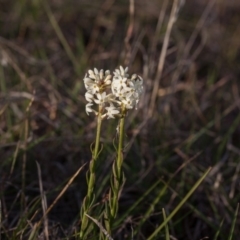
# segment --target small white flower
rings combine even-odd
[[[84,80],[83,78],[84,84],[86,89],[88,89],[89,86],[95,83],[94,82],[91,78],[90,78],[86,76],[88,75],[85,75]]]
[[[91,92],[86,92],[85,95],[85,97],[88,102],[92,102],[94,97],[93,96]]]
[[[134,85],[135,90],[140,94],[143,92],[143,80],[140,76],[136,76],[138,77],[136,78],[132,81]]]
[[[118,111],[117,108],[112,104],[111,103],[109,107],[106,107],[107,113],[106,113],[108,120],[110,118],[114,118],[114,114],[115,115],[119,113],[119,109]]]
[[[100,93],[102,94],[98,93],[97,95],[97,99],[94,99],[94,102],[100,105],[100,104],[104,104],[102,103],[106,102],[107,99],[106,92]]]
[[[104,82],[105,85],[110,85],[111,83],[111,77],[113,76],[109,75],[106,75],[106,76],[103,82]]]
[[[98,93],[100,89],[99,88],[99,87],[91,78],[85,77],[84,80],[85,87],[87,90],[89,92],[93,94],[94,94]]]
[[[97,68],[94,68],[94,71],[95,75],[98,75],[99,73]]]
[[[136,102],[137,101],[133,98],[122,98],[120,99],[122,104],[124,104],[125,108],[127,109],[131,109],[135,106]]]
[[[117,77],[128,77],[129,76],[128,73],[128,69],[126,66],[125,70],[121,65],[120,68],[115,70],[114,72],[114,76]]]
[[[91,78],[95,76],[94,72],[90,69],[89,71],[88,69],[88,73]]]
[[[99,84],[103,84],[104,83],[105,85],[107,81],[108,83],[111,78],[110,71],[108,70],[105,71],[105,74],[102,68],[99,72],[98,69],[94,68],[94,72],[93,70],[88,70],[88,74],[90,79],[92,79],[95,83]],[[86,79],[86,76],[85,77]]]
[[[95,111],[90,107],[94,104],[90,103],[87,103],[89,104],[86,104],[85,110],[86,110],[87,115],[89,115],[89,113]]]
[[[117,91],[123,88],[127,87],[127,78],[125,77],[120,76],[118,77],[113,77],[112,88],[112,90],[117,90]]]

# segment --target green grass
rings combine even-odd
[[[0,1],[0,199],[1,203],[0,226],[1,239],[37,239],[38,235],[49,239],[78,239],[81,224],[80,209],[87,191],[86,174],[91,156],[90,147],[94,140],[97,125],[94,117],[86,115],[83,79],[87,70],[95,67],[113,70],[120,65],[128,64],[130,73],[137,73],[144,78],[145,90],[137,110],[127,114],[123,168],[126,180],[119,202],[119,211],[112,228],[111,236],[115,239],[161,239],[198,240],[206,238],[217,240],[239,239],[239,214],[240,130],[239,126],[240,88],[239,76],[240,46],[238,39],[239,33],[239,3],[232,4],[217,0],[205,16],[207,6],[199,0],[186,3],[180,10],[172,27],[168,27],[173,1],[165,1],[166,6],[160,1],[134,1],[134,21],[130,20],[129,1],[45,1],[21,1]],[[105,228],[103,212],[108,201],[109,183],[115,151],[113,144],[117,145],[115,132],[116,121],[103,121],[100,141],[103,147],[96,168],[95,201],[92,208],[91,217],[101,225],[93,224],[89,239],[102,239],[106,237],[101,229]],[[163,24],[157,29],[157,21]]]

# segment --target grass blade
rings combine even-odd
[[[168,224],[166,224],[165,227],[165,234],[166,240],[170,240],[170,238]],[[166,220],[166,214],[164,208],[162,210],[163,212],[163,216],[165,222]]]
[[[170,220],[178,211],[188,199],[193,193],[202,182],[208,174],[210,172],[211,168],[210,166],[207,171],[204,174],[196,183],[193,187],[183,199],[174,210],[166,219],[147,239],[148,240],[152,240],[160,231]]]
[[[213,240],[217,240],[218,237],[224,221],[224,218],[221,222],[219,227],[215,235]]]
[[[232,240],[233,238],[234,230],[235,226],[238,213],[239,208],[239,204],[238,202],[237,208],[235,212],[234,217],[231,228],[230,233],[228,240]]]

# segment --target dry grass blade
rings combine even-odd
[[[25,73],[24,72],[17,63],[17,60],[16,62],[15,57],[10,54],[6,49],[1,49],[0,47],[0,49],[4,54],[6,60],[16,72],[19,76],[21,80],[26,86],[29,91],[31,91],[32,87],[31,84],[28,79]]]
[[[26,108],[25,113],[27,117],[26,118],[24,122],[23,135],[23,149],[24,151],[22,161],[22,188],[21,203],[22,207],[26,208],[25,195],[26,173],[27,155],[28,140],[30,129],[30,125],[28,117],[30,113],[30,109],[34,101],[34,94],[32,98],[29,102]]]
[[[114,240],[109,234],[98,221],[87,214],[85,213],[86,216],[90,219],[97,225],[107,238],[107,239],[112,240]]]
[[[153,43],[151,47],[151,48],[152,53],[155,49],[157,44],[158,37],[163,24],[163,21],[165,17],[167,7],[168,3],[169,0],[164,0],[163,4],[162,2],[161,10],[159,14],[158,20],[155,32],[155,35],[153,37]]]
[[[155,79],[154,83],[152,87],[152,92],[148,109],[148,111],[144,120],[138,127],[135,131],[131,140],[129,144],[131,147],[131,145],[136,137],[140,132],[142,128],[146,125],[148,121],[152,116],[154,112],[155,104],[157,98],[159,94],[159,89],[160,81],[162,74],[166,56],[171,33],[174,24],[178,15],[178,13],[180,9],[184,3],[184,1],[180,0],[174,0],[174,3],[173,3],[171,12],[167,26],[166,34],[165,34],[160,56],[159,57],[157,70]],[[159,17],[160,19],[159,25],[161,25],[163,20],[162,18],[164,17],[165,13],[163,13],[163,16]],[[157,30],[159,31],[160,26],[157,26]],[[154,47],[154,42],[153,45]]]
[[[43,214],[44,218],[43,216],[44,228],[44,233],[46,240],[49,240],[49,235],[48,224],[48,220],[46,212],[47,208],[47,205],[46,196],[44,192],[43,187],[41,175],[41,170],[40,166],[38,162],[36,162],[38,171],[39,185],[41,198]]]
[[[45,214],[46,214],[48,214],[58,201],[66,191],[74,180],[78,175],[83,168],[86,164],[85,164],[79,168],[76,172],[70,179],[62,190],[50,206],[46,211]],[[37,226],[39,227],[42,222],[44,219],[45,215],[44,215],[40,221],[38,222]]]
[[[155,103],[158,93],[159,86],[165,61],[167,50],[169,42],[172,29],[174,24],[176,20],[179,9],[179,0],[174,0],[174,3],[173,3],[171,12],[169,20],[167,27],[166,33],[165,34],[162,48],[161,53],[159,58],[157,71],[154,84],[153,83],[153,88],[149,110],[148,117],[149,118],[151,117],[154,111]]]
[[[125,61],[125,65],[128,65],[131,57],[131,46],[129,42],[131,37],[132,37],[132,35],[134,27],[134,10],[135,12],[134,5],[134,0],[129,0],[129,14],[130,22],[128,27],[126,36],[124,40],[125,44],[126,56]]]
[[[73,65],[76,72],[77,74],[78,72],[78,67],[79,69],[78,62],[69,45],[66,39],[61,30],[60,26],[59,26],[57,21],[53,14],[49,5],[48,1],[45,0],[42,2],[47,15],[52,26],[57,35],[65,50],[67,54]]]
[[[196,39],[199,32],[203,27],[207,17],[210,13],[216,1],[217,0],[211,0],[213,1],[209,1],[208,5],[207,5],[203,14],[202,15],[202,16],[198,22],[194,32],[193,33],[190,38],[184,50],[183,58],[184,57],[185,59],[188,55]]]
[[[10,41],[6,39],[1,36],[0,37],[0,46],[1,44],[3,49],[4,47],[5,46],[12,49],[13,50],[17,52],[26,58],[29,63],[32,64],[44,65],[48,63],[47,62],[42,60],[37,59],[30,55],[26,50],[22,48]]]

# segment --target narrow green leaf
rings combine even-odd
[[[152,240],[160,231],[171,219],[178,211],[188,199],[193,193],[202,182],[210,171],[211,170],[211,166],[204,174],[196,183],[183,199],[173,211],[159,227],[149,236],[147,240]]]
[[[221,222],[219,227],[215,235],[213,240],[217,240],[218,237],[224,221],[224,218]]]
[[[230,234],[228,240],[232,240],[233,238],[234,231],[237,217],[239,208],[239,204],[238,202],[237,208],[235,212],[233,221],[231,227]]]
[[[170,240],[170,237],[168,225],[167,223],[165,226],[165,234],[166,240]],[[164,221],[166,221],[166,214],[164,208],[162,209]]]

